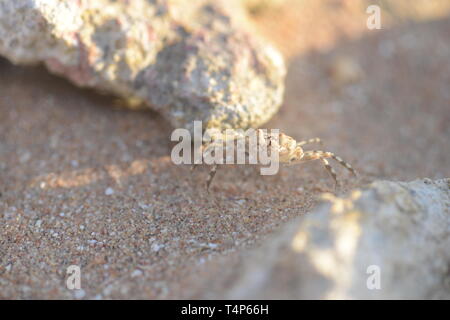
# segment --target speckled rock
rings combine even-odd
[[[283,59],[277,51],[256,36],[246,18],[241,1],[209,0],[190,1],[144,0],[125,1],[99,0],[95,1],[23,0],[14,1],[0,0],[0,54],[17,64],[30,64],[43,63],[52,72],[63,76],[80,86],[114,93],[128,100],[131,105],[145,104],[160,112],[176,127],[186,127],[191,129],[193,120],[203,120],[208,127],[229,128],[245,128],[259,126],[271,118],[278,109],[282,101],[285,70]]]
[[[375,182],[366,188],[354,190],[347,198],[338,198],[331,195],[324,195],[325,201],[318,209],[290,223],[262,247],[247,258],[225,298],[278,299],[282,298],[291,299],[344,299],[348,298],[365,299],[405,299],[450,298],[450,179],[433,181],[426,179],[408,183],[381,181]]]

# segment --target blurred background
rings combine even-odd
[[[0,63],[0,251],[1,298],[39,298],[73,297],[64,287],[65,265],[82,264],[86,297],[175,298],[195,296],[205,284],[197,280],[189,282],[190,276],[207,261],[255,246],[266,236],[291,218],[307,212],[316,204],[316,197],[323,191],[334,192],[332,181],[320,163],[308,163],[300,167],[283,168],[277,176],[260,177],[251,167],[228,166],[219,171],[212,186],[213,197],[203,190],[208,168],[191,173],[188,167],[173,165],[170,160],[170,125],[155,112],[126,110],[114,98],[81,89],[39,67],[26,68],[13,66],[3,58]],[[450,0],[393,0],[389,1],[343,0],[247,0],[246,4],[257,31],[270,40],[284,55],[288,66],[284,104],[278,113],[265,127],[279,129],[299,140],[315,137],[323,138],[326,149],[334,152],[352,164],[361,174],[357,180],[336,166],[345,185],[341,193],[377,179],[402,180],[407,181],[425,177],[432,179],[450,177]],[[381,8],[381,30],[367,29],[367,6],[376,4]],[[217,270],[213,268],[208,271],[212,276]]]
[[[352,155],[361,166],[379,176],[403,179],[427,176],[435,178],[449,176],[450,172],[447,168],[450,121],[449,65],[446,61],[450,57],[449,46],[450,32],[450,1],[313,1],[288,0],[265,2],[267,6],[272,2],[274,9],[265,10],[262,2],[254,1],[253,15],[259,30],[273,41],[286,57],[289,66],[285,104],[278,119],[271,126],[284,128],[295,136],[306,136],[317,135],[334,144],[340,141],[339,149],[343,148]],[[377,5],[381,10],[381,30],[368,30],[366,23],[370,14],[365,12],[370,5]]]

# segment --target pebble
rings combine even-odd
[[[141,270],[137,269],[135,270],[131,273],[131,277],[138,277],[143,275],[143,272]]]
[[[109,187],[105,190],[105,195],[109,196],[110,195],[114,194],[114,189],[113,189]]]
[[[85,292],[83,289],[78,289],[80,290],[75,290],[74,292],[74,296],[76,299],[80,299],[84,298],[86,293]]]
[[[151,249],[152,251],[157,252],[164,247],[164,245],[160,245],[156,243],[154,243],[153,245],[152,243]]]

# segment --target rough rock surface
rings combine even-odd
[[[314,211],[289,224],[250,257],[244,265],[241,276],[237,278],[225,297],[235,299],[292,299],[327,298],[342,299],[351,298],[362,299],[379,298],[388,299],[409,298],[413,299],[450,298],[450,179],[433,180],[425,179],[408,183],[398,182],[378,181],[363,189],[355,189],[347,198],[339,198],[325,193],[326,202]],[[378,290],[376,277],[378,273],[380,282]]]
[[[112,92],[127,99],[131,105],[138,105],[143,102],[160,112],[176,127],[192,128],[192,120],[203,120],[208,127],[229,128],[244,128],[258,126],[269,120],[278,109],[282,100],[285,70],[282,57],[277,51],[252,35],[240,1],[189,1],[145,0],[123,1],[100,0],[96,1],[22,0],[16,1],[0,0],[0,53],[16,64],[29,64],[44,63],[50,71],[67,77],[77,85]]]

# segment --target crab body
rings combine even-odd
[[[333,159],[349,171],[356,176],[356,172],[351,165],[346,162],[341,158],[333,153],[328,151],[316,150],[304,150],[302,146],[313,143],[323,143],[319,138],[308,139],[310,140],[297,141],[293,138],[283,133],[267,133],[266,130],[259,129],[255,131],[257,136],[256,145],[251,145],[248,135],[238,134],[226,135],[220,134],[207,143],[202,146],[202,150],[206,153],[215,148],[224,141],[242,141],[244,138],[246,149],[252,151],[252,148],[268,148],[272,152],[278,153],[278,163],[291,165],[313,160],[320,160],[326,169],[334,179],[336,186],[339,184],[336,173],[329,163],[327,159]],[[217,170],[218,164],[213,164],[206,185],[208,191]]]

